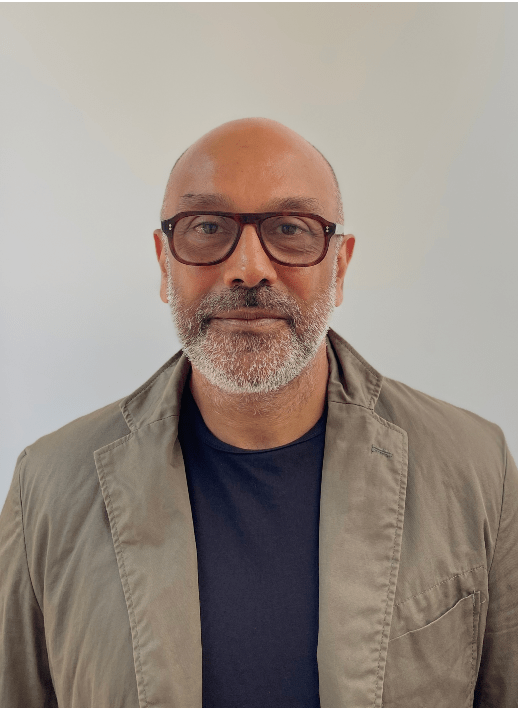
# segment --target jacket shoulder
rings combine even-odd
[[[19,460],[23,459],[25,475],[29,474],[47,478],[58,470],[70,469],[76,472],[86,464],[90,465],[93,460],[93,452],[103,446],[126,435],[130,432],[121,410],[120,404],[123,398],[78,418],[72,421],[55,431],[43,436],[27,447],[21,454]]]
[[[120,403],[126,399],[123,398],[71,421],[60,428],[38,439],[23,451],[30,457],[37,456],[51,457],[59,451],[73,451],[80,454],[82,450],[90,452],[117,438],[128,434],[129,428],[122,414]]]
[[[496,424],[473,412],[427,394],[399,381],[384,377],[375,410],[377,414],[407,431],[409,440],[409,447],[413,443],[422,447],[433,448],[436,456],[447,456],[451,459],[460,458],[496,461],[495,456],[501,462],[505,455],[506,442],[502,429]]]
[[[21,453],[18,462],[22,495],[34,484],[40,489],[48,483],[55,487],[54,481],[60,488],[68,483],[75,487],[93,473],[97,477],[94,458],[94,452],[102,447],[131,434],[132,430],[130,417],[127,408],[128,404],[143,397],[159,398],[163,393],[171,373],[182,353],[178,352],[143,384],[129,395],[70,422],[57,430],[40,438],[30,445]]]

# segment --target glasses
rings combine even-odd
[[[281,265],[299,267],[307,267],[315,265],[322,261],[328,250],[331,237],[335,234],[343,232],[344,226],[330,222],[315,214],[294,212],[241,213],[194,211],[185,211],[161,222],[162,231],[167,236],[172,254],[180,262],[187,265],[213,265],[223,262],[233,253],[242,234],[244,226],[248,224],[254,225],[263,249],[271,260]]]

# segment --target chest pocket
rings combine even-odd
[[[382,701],[383,708],[465,708],[472,705],[477,661],[477,642],[480,613],[480,591],[463,598],[436,620],[420,628],[389,640]]]

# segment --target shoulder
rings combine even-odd
[[[126,435],[130,432],[120,407],[122,399],[72,421],[59,429],[38,439],[24,450],[18,460],[22,496],[26,495],[35,483],[42,486],[67,484],[67,478],[77,482],[82,473],[91,471],[94,461],[93,454],[95,450],[113,441]]]
[[[462,466],[472,463],[478,466],[485,463],[498,464],[502,469],[505,465],[506,445],[504,433],[498,425],[470,411],[454,405],[413,388],[399,381],[383,377],[379,396],[374,410],[377,414],[405,430],[408,436],[409,454],[423,450],[427,455],[453,463],[457,462]]]
[[[46,497],[45,490],[50,487],[58,494],[60,488],[78,487],[86,477],[97,479],[94,455],[95,451],[130,434],[134,428],[131,412],[131,408],[135,402],[145,400],[148,406],[152,406],[163,392],[179,358],[179,352],[167,362],[143,384],[127,396],[74,420],[60,428],[40,438],[26,448],[19,457],[17,468],[19,472],[22,497],[26,496],[35,484]]]
[[[85,465],[90,468],[94,463],[93,452],[130,434],[135,428],[135,410],[138,406],[146,411],[156,409],[162,398],[167,397],[167,384],[174,374],[182,352],[178,352],[145,382],[129,395],[70,422],[59,429],[40,438],[26,448],[19,457],[18,465],[29,473],[48,479],[54,474],[78,474]]]
[[[331,372],[333,377],[333,360],[338,364],[334,377],[335,381],[334,394],[345,403],[354,403],[374,410],[375,415],[399,427],[407,433],[409,448],[415,451],[435,446],[437,456],[442,454],[447,455],[453,460],[459,452],[463,455],[491,454],[500,458],[505,457],[505,437],[499,426],[473,412],[459,407],[383,375],[375,369],[346,341],[335,332],[330,329],[328,337],[333,349]]]

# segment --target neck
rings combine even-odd
[[[193,367],[190,382],[190,389],[207,427],[217,438],[226,443],[244,449],[267,449],[287,444],[301,437],[315,425],[323,413],[326,401],[328,376],[329,372],[325,340],[313,359],[299,376],[281,389],[264,394],[233,394],[225,392],[209,382],[207,378],[197,369]]]

